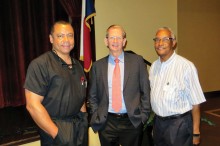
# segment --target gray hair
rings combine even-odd
[[[171,34],[171,38],[174,40],[176,40],[176,37],[174,33],[171,29],[172,28],[166,27],[162,27],[160,28],[155,32],[157,33],[162,30],[165,30],[170,32]]]

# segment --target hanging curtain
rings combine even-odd
[[[0,59],[1,63],[0,68],[0,108],[11,106],[15,106],[24,105],[25,103],[24,91],[23,86],[26,72],[29,62],[41,54],[52,48],[49,41],[50,26],[57,20],[61,19],[68,20],[68,16],[62,7],[59,1],[55,0],[0,0],[0,52]]]
[[[69,21],[70,21],[74,29],[74,32],[75,46],[72,52],[71,53],[73,54],[71,54],[74,58],[79,59],[80,43],[80,35],[81,19],[81,12],[82,0],[60,0],[61,5],[62,5],[69,17]]]

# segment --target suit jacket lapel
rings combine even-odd
[[[126,54],[128,53],[124,53],[124,82],[123,89],[125,89],[127,81],[129,76],[130,70],[131,67],[129,61],[130,63],[128,55]]]
[[[102,72],[104,84],[104,88],[106,92],[108,98],[109,94],[108,87],[108,56],[104,59],[103,63]]]

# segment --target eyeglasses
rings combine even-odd
[[[107,37],[110,41],[117,40],[118,41],[122,41],[123,39],[123,37],[115,36],[109,36],[111,37]]]
[[[173,38],[165,37],[161,38],[155,38],[153,39],[155,43],[159,43],[161,41],[164,43],[166,43],[170,41],[171,40],[175,40]]]

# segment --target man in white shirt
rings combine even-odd
[[[164,27],[163,28],[159,28],[154,39],[155,50],[159,57],[159,59],[154,62],[151,67],[149,76],[151,89],[151,102],[152,108],[156,115],[155,117],[154,124],[153,134],[155,146],[189,146],[196,145],[200,143],[200,104],[206,101],[200,85],[196,69],[193,63],[186,59],[180,56],[175,53],[176,41],[175,35],[170,28]]]

